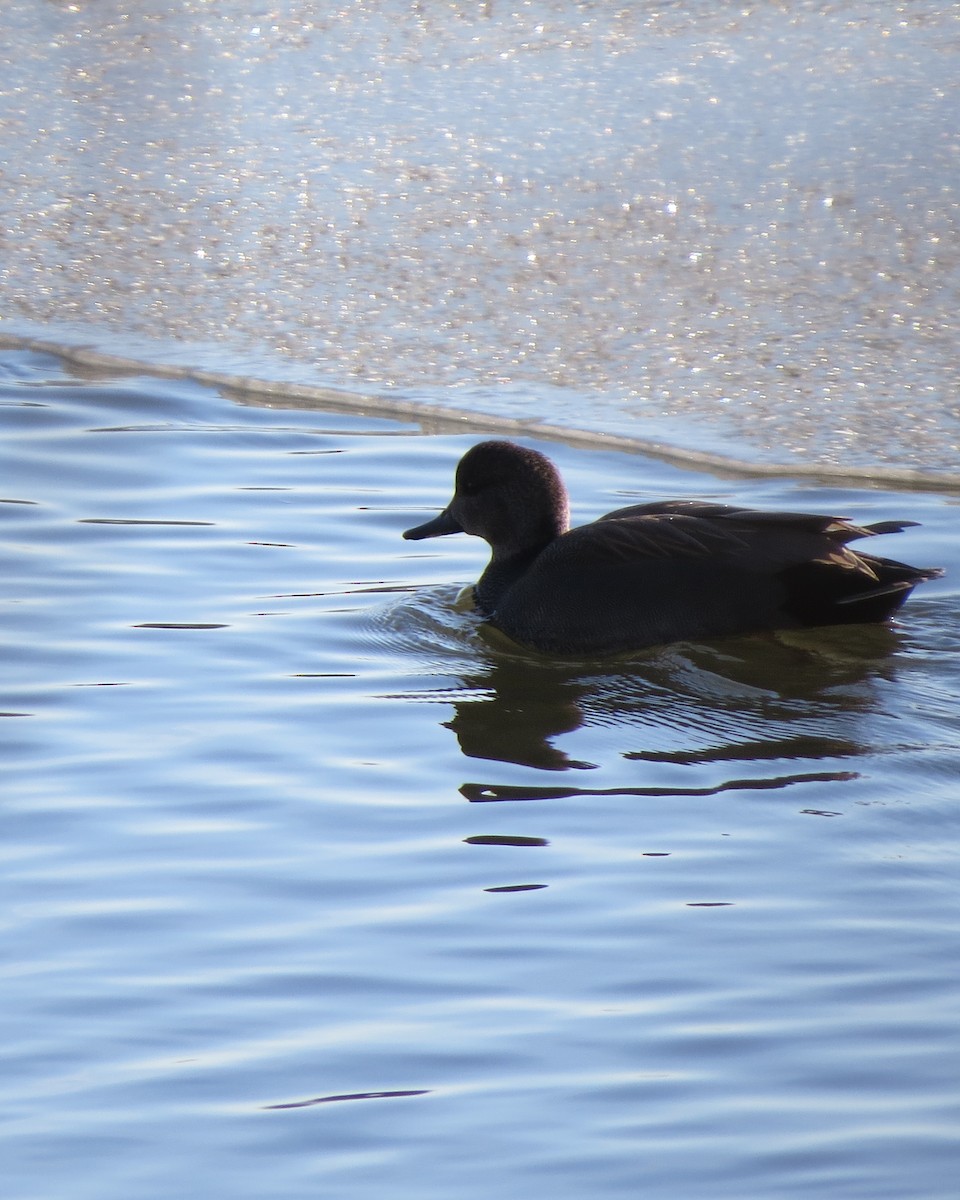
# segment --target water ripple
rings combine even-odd
[[[487,637],[457,596],[484,561],[472,541],[449,539],[438,553],[413,553],[400,536],[469,439],[462,432],[425,437],[354,413],[258,409],[182,380],[74,378],[46,358],[12,361],[5,384],[32,404],[0,408],[10,471],[2,548],[3,875],[4,1181],[11,1194],[154,1200],[180,1193],[184,1177],[210,1198],[382,1193],[385,1162],[397,1197],[512,1196],[518,1184],[559,1197],[764,1197],[818,1190],[842,1200],[865,1190],[945,1199],[955,1141],[956,762],[960,738],[955,507],[940,495],[912,497],[927,558],[953,568],[892,630],[850,630],[671,647],[611,662],[554,662]],[[642,473],[656,495],[682,488],[663,464],[557,447],[566,469],[601,512]],[[712,479],[713,494],[748,504],[810,507],[809,485]],[[840,491],[829,507],[900,512],[908,497]]]

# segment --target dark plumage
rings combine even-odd
[[[567,494],[555,466],[544,454],[504,441],[486,441],[471,448],[457,465],[455,495],[441,515],[403,534],[412,541],[461,531],[482,537],[490,544],[493,556],[474,589],[476,605],[492,624],[516,641],[545,652],[578,654],[611,653],[675,641],[798,627],[884,621],[897,610],[917,584],[943,574],[850,550],[849,541],[898,531],[916,523],[889,521],[863,527],[829,516],[758,511],[713,503],[679,500],[636,505],[617,510],[588,525],[569,530]]]

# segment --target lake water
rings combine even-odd
[[[849,629],[654,650],[619,664],[548,662],[490,644],[453,599],[485,557],[471,538],[411,545],[399,533],[446,500],[455,461],[476,435],[330,410],[255,405],[188,381],[102,376],[37,353],[7,349],[2,358],[3,527],[3,1082],[5,1194],[20,1200],[203,1197],[612,1197],[954,1197],[960,1153],[958,655],[956,500],[953,496],[700,476],[642,457],[544,444],[569,478],[578,521],[642,496],[682,494],[924,523],[890,542],[905,559],[951,570],[912,598],[897,629]]]
[[[0,913],[3,1200],[372,1200],[724,1200],[956,1200],[960,1166],[960,730],[957,347],[960,343],[960,7],[927,2],[604,4],[567,0],[451,4],[8,0],[0,17],[0,281]],[[675,645],[614,662],[553,662],[494,642],[455,598],[486,561],[475,539],[404,543],[400,533],[446,503],[457,458],[477,439],[504,430],[555,457],[570,487],[577,523],[639,499],[678,496],[917,523],[880,551],[948,574],[916,591],[896,625]]]
[[[6,163],[0,183],[2,330],[162,363],[375,393],[399,400],[641,437],[752,462],[898,468],[960,475],[960,415],[956,395],[960,305],[960,7],[931,0],[795,2],[530,0],[450,3],[169,0],[5,0],[0,26],[0,116]]]

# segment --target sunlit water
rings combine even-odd
[[[719,451],[733,457],[793,464],[878,465],[960,474],[956,347],[960,341],[960,6],[931,0],[879,4],[876,0],[630,0],[478,0],[474,3],[284,0],[259,5],[235,0],[4,0],[0,29],[0,233],[3,237],[1,330],[166,362],[345,388]]]
[[[914,595],[896,629],[848,629],[658,649],[618,663],[553,663],[495,644],[453,600],[484,562],[483,546],[468,538],[410,545],[399,533],[447,500],[454,463],[476,435],[344,412],[255,406],[193,383],[82,372],[39,354],[6,350],[0,399],[2,558],[2,1031],[3,1193],[13,1200],[105,1200],[361,1198],[764,1200],[786,1197],[954,1200],[960,1173],[959,618],[955,497],[869,490],[687,474],[648,458],[541,444],[562,465],[580,521],[640,497],[680,495],[923,523],[888,542],[890,554],[949,572]]]

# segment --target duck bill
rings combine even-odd
[[[462,527],[451,514],[448,507],[436,517],[418,526],[404,532],[402,536],[407,540],[421,540],[433,537],[465,532]]]

